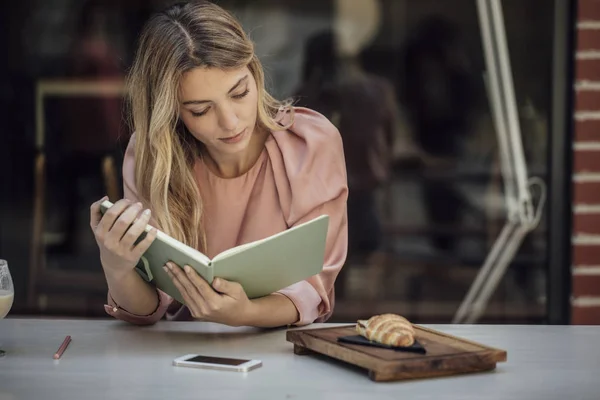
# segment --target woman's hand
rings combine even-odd
[[[156,229],[154,228],[147,234],[145,238],[135,246],[135,242],[144,231],[150,217],[150,210],[144,211],[138,219],[139,214],[142,210],[142,205],[125,199],[119,200],[102,216],[99,206],[106,197],[91,205],[90,225],[100,250],[101,263],[106,273],[116,277],[124,275],[134,269],[142,255],[152,243],[156,237]]]
[[[187,265],[183,269],[169,262],[164,268],[183,297],[193,317],[200,320],[220,323],[232,326],[248,325],[248,317],[251,313],[252,303],[248,298],[243,289],[238,283],[216,278],[211,285]]]

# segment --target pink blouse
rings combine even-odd
[[[334,306],[334,282],[345,261],[347,253],[347,225],[346,204],[348,193],[345,162],[341,136],[333,124],[322,115],[310,109],[297,107],[293,124],[288,130],[272,131],[258,160],[246,174],[228,180],[215,176],[199,159],[195,165],[194,172],[204,205],[204,216],[207,241],[207,256],[212,257],[227,249],[272,235],[323,214],[330,215],[323,272],[276,292],[288,297],[295,305],[300,315],[295,326],[325,321],[331,316]],[[166,316],[170,320],[190,320],[191,315],[188,309],[158,289],[159,305],[152,314],[142,316],[132,314],[117,306],[109,293],[106,312],[116,318],[136,324],[151,324]],[[133,201],[138,201],[134,175],[134,145],[135,135],[133,135],[126,151],[123,167],[124,197]],[[281,113],[279,119],[283,126],[289,122],[289,113]]]

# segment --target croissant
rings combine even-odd
[[[391,346],[411,346],[414,342],[415,331],[411,323],[404,317],[394,314],[382,314],[371,317],[367,320],[357,320],[356,331],[362,336],[372,341]]]

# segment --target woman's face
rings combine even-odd
[[[194,137],[205,145],[211,153],[227,155],[244,151],[247,147],[256,125],[258,100],[256,83],[253,76],[247,67],[233,70],[222,70],[214,68],[196,68],[185,73],[182,77],[179,90],[180,118]]]

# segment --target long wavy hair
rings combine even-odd
[[[238,21],[229,13],[220,7],[207,1],[192,1],[185,3],[178,3],[151,17],[143,28],[133,64],[127,79],[127,96],[131,127],[135,134],[135,180],[140,200],[151,208],[158,228],[175,238],[195,248],[206,251],[206,240],[203,225],[203,205],[192,170],[201,145],[187,130],[179,118],[178,90],[182,74],[194,68],[203,67],[227,70],[248,67],[256,82],[258,92],[257,115],[257,126],[272,130],[282,129],[275,119],[279,109],[289,109],[293,121],[293,110],[289,102],[279,102],[266,91],[262,65],[255,54],[253,42],[249,39]]]

